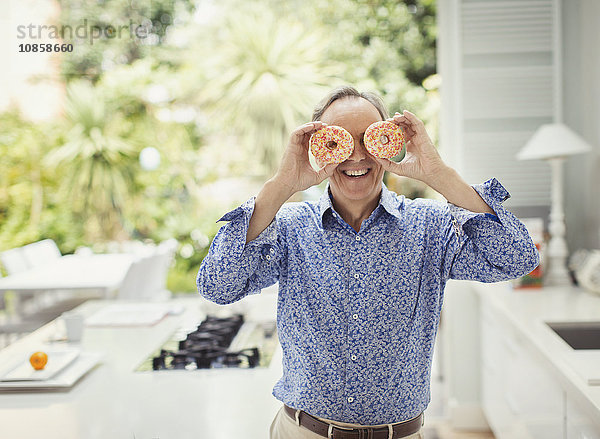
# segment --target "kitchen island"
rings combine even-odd
[[[50,391],[1,391],[0,396],[0,437],[9,439],[89,439],[122,438],[133,439],[203,438],[220,439],[243,438],[265,438],[274,415],[281,405],[271,394],[274,384],[281,375],[281,352],[278,344],[269,366],[250,369],[223,368],[219,369],[177,370],[138,372],[138,367],[182,326],[195,324],[209,315],[243,313],[247,321],[275,321],[277,292],[264,290],[262,294],[249,297],[235,304],[222,307],[210,303],[196,295],[170,301],[173,312],[152,326],[110,327],[86,327],[81,343],[53,342],[50,346],[80,346],[84,352],[100,352],[102,360],[70,388]],[[62,337],[64,330],[62,321],[56,320],[0,351],[0,370],[46,346],[47,341]],[[88,317],[115,301],[89,301],[77,309]]]

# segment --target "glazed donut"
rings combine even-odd
[[[370,154],[380,158],[391,158],[397,156],[401,151],[404,145],[404,136],[400,127],[395,123],[387,121],[380,121],[372,124],[368,127],[364,135],[364,143],[367,150]]]
[[[309,141],[311,152],[315,158],[322,163],[340,163],[346,160],[352,154],[354,147],[354,140],[351,134],[342,127],[333,126],[327,126],[313,133]]]

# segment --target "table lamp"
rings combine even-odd
[[[591,151],[590,145],[578,135],[565,125],[560,123],[555,123],[541,126],[515,157],[519,160],[545,160],[549,162],[551,169],[552,186],[551,191],[551,210],[549,218],[549,228],[550,238],[547,250],[547,262],[545,284],[550,285],[570,285],[571,281],[566,265],[568,254],[568,250],[565,238],[566,227],[564,218],[563,195],[563,162],[566,157]]]

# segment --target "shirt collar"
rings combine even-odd
[[[381,206],[390,214],[400,219],[399,207],[402,205],[402,198],[398,198],[395,193],[389,191],[385,184],[382,181],[382,190],[380,199],[377,208]],[[330,187],[328,182],[324,192],[321,196],[318,203],[320,216],[319,215],[321,229],[323,226],[323,216],[329,209],[333,210],[333,205],[331,200]]]

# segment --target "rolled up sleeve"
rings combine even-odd
[[[214,238],[207,255],[203,260],[199,270],[196,283],[199,293],[207,299],[219,304],[227,304],[237,301],[249,294],[259,293],[261,289],[276,283],[279,276],[280,254],[277,236],[277,222],[276,218],[255,240],[246,243],[246,236],[250,219],[254,210],[255,198],[251,199],[225,215],[217,221],[227,221]]]
[[[447,240],[450,250],[447,254],[451,259],[449,266],[449,277],[455,279],[477,280],[483,282],[494,282],[516,278],[532,271],[539,263],[539,255],[525,225],[501,204],[511,196],[508,191],[494,178],[482,184],[472,186],[496,214],[475,213],[448,203],[451,226],[446,228]]]

